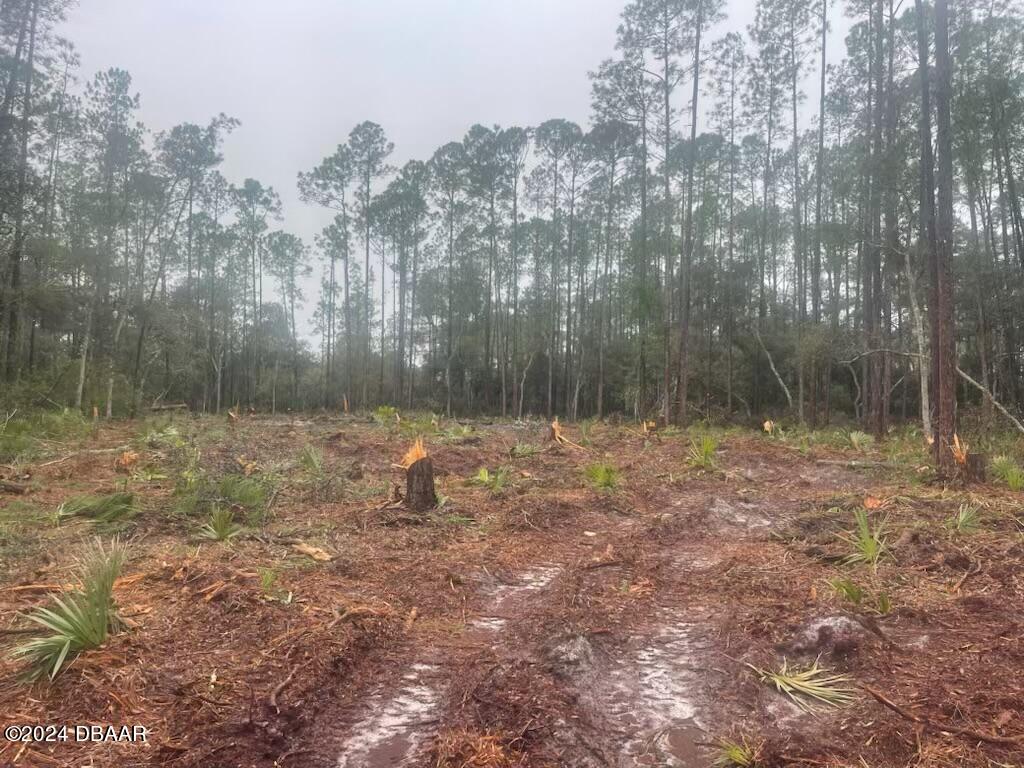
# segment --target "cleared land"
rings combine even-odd
[[[385,410],[375,419],[308,417],[188,418],[101,427],[96,433],[43,440],[3,474],[28,492],[0,494],[0,640],[14,648],[32,635],[24,615],[71,587],[73,557],[95,535],[129,541],[129,556],[113,593],[126,628],[69,661],[53,682],[22,683],[25,663],[2,655],[0,722],[140,724],[150,728],[147,744],[0,743],[0,765],[56,766],[704,766],[746,746],[759,765],[983,766],[1020,764],[1024,755],[1024,515],[1020,495],[1001,482],[947,487],[932,482],[918,438],[906,434],[880,447],[837,432],[767,434],[746,430],[644,433],[633,425],[566,425],[567,444],[549,443],[547,423],[464,423],[398,418]],[[395,465],[420,433],[435,467],[441,506],[424,518],[395,503],[405,472]],[[827,687],[839,706],[778,692],[768,674],[815,664],[842,679]],[[131,509],[98,522],[77,511],[78,496],[132,492]],[[213,507],[231,512],[228,528],[210,518]],[[202,526],[218,528],[229,538],[216,542]]]

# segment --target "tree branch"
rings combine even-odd
[[[790,410],[793,406],[793,402],[791,394],[787,386],[777,370],[772,357],[770,353],[767,349],[760,335],[759,331],[755,326],[755,336],[765,354],[767,356],[770,368],[783,391],[787,399]]]

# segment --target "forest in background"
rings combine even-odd
[[[363,121],[316,166],[296,175],[302,198],[335,214],[312,244],[287,232],[276,191],[254,179],[228,180],[220,171],[222,142],[239,123],[227,115],[153,131],[138,121],[139,97],[126,70],[81,73],[74,46],[60,35],[68,0],[4,0],[0,8],[0,370],[5,408],[63,405],[112,416],[134,415],[154,403],[185,402],[196,410],[412,407],[459,415],[544,413],[576,419],[618,412],[670,422],[791,412],[812,426],[844,413],[880,436],[893,420],[918,418],[939,452],[953,440],[956,404],[983,403],[983,418],[1019,413],[1024,398],[1019,330],[1024,233],[1018,183],[1023,171],[1022,11],[1010,2],[924,3],[760,0],[746,35],[714,36],[725,9],[721,0],[633,0],[623,9],[615,50],[591,72],[592,119],[586,127],[557,117],[535,126],[474,126],[427,158],[394,168],[385,127]],[[827,24],[839,13],[853,20],[842,62],[829,67]],[[301,328],[298,307],[314,305],[314,328]],[[309,274],[320,276],[318,295],[302,295]]]

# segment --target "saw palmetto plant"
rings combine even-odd
[[[960,504],[955,514],[947,521],[947,525],[952,531],[962,534],[969,534],[974,533],[980,529],[980,512],[978,507],[965,502]]]
[[[208,521],[199,529],[199,536],[214,541],[228,541],[242,533],[244,529],[234,521],[234,513],[230,508],[214,505]]]
[[[876,568],[880,560],[888,553],[888,539],[886,535],[886,521],[884,520],[875,525],[871,525],[866,509],[860,509],[855,512],[856,526],[854,532],[847,534],[841,534],[840,537],[852,547],[853,551],[844,559],[847,564],[866,564]]]
[[[52,598],[52,606],[36,608],[27,618],[42,628],[44,632],[14,649],[13,656],[28,661],[29,667],[26,676],[33,680],[43,677],[54,678],[80,652],[101,646],[112,632],[117,632],[121,624],[112,596],[113,587],[127,558],[127,546],[115,538],[109,546],[104,546],[101,540],[96,540],[76,559],[75,574],[79,586]]]
[[[78,496],[67,500],[60,505],[57,510],[57,520],[66,520],[72,518],[84,518],[103,523],[113,523],[132,518],[136,513],[133,494],[129,492],[120,492],[115,494]]]
[[[817,704],[839,707],[852,702],[855,696],[855,690],[851,687],[852,679],[849,675],[833,673],[821,666],[817,660],[809,666],[801,668],[791,667],[785,659],[778,670],[764,669],[748,664],[762,682],[770,685],[788,697],[801,709],[810,710]]]
[[[688,453],[688,461],[691,467],[706,470],[713,470],[716,465],[716,456],[718,444],[714,437],[706,434],[701,436],[699,440],[692,441]]]

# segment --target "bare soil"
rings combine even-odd
[[[127,447],[140,452],[139,465],[161,470],[129,482],[143,509],[125,530],[133,552],[114,593],[131,628],[79,657],[51,683],[24,684],[8,653],[0,660],[0,723],[146,725],[146,744],[0,743],[0,766],[339,767],[710,766],[725,738],[759,747],[759,766],[1004,766],[1024,764],[1024,512],[1019,495],[994,485],[943,488],[911,467],[863,466],[863,455],[823,446],[806,447],[752,432],[723,435],[712,471],[689,467],[687,434],[645,435],[627,426],[565,427],[572,444],[549,444],[546,424],[478,423],[425,436],[443,506],[425,517],[392,502],[405,474],[395,465],[412,442],[407,428],[352,418],[252,417],[239,422],[179,417],[176,426],[200,447],[205,471],[271,473],[278,477],[264,523],[226,544],[196,538],[200,520],[173,513],[179,456],[138,442],[139,425],[117,424],[17,471],[29,475],[30,494],[0,498],[25,518],[8,522],[0,555],[0,643],[24,641],[25,614],[66,584],[74,552],[96,529],[88,520],[54,524],[48,513],[74,494],[111,492],[124,485],[113,460]],[[857,694],[849,706],[805,709],[763,683],[751,668],[778,668],[784,660],[792,666],[814,662],[850,676]],[[876,567],[846,563],[855,510],[866,505],[877,522],[885,518],[888,553]],[[310,481],[296,461],[307,443],[322,449],[328,482]],[[958,533],[948,522],[963,502],[979,508],[981,524],[976,532]],[[617,488],[594,489],[583,470],[598,462],[618,468]],[[508,482],[499,491],[466,482],[481,468],[507,467]],[[858,583],[869,595],[858,606],[838,595],[829,582],[842,577]],[[523,459],[509,453],[518,443],[542,449]]]

